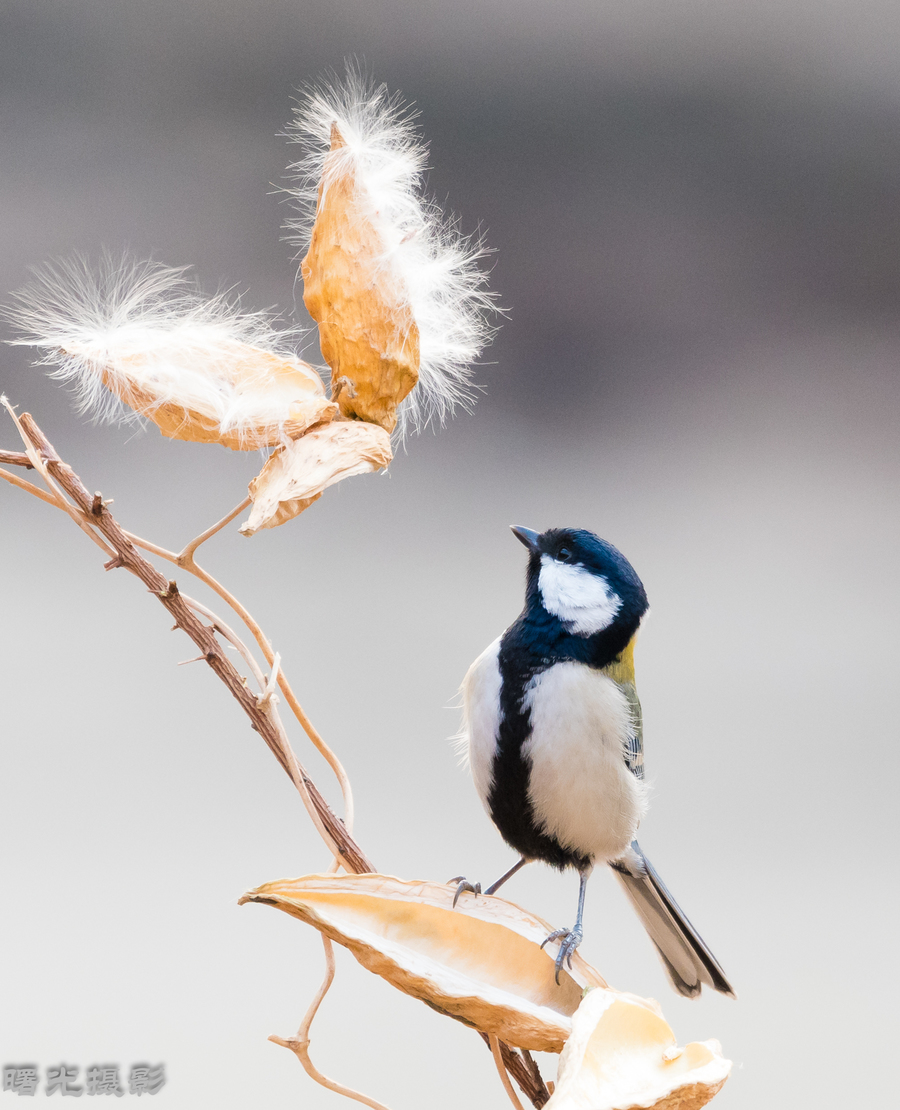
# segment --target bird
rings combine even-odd
[[[462,684],[464,720],[462,736],[476,791],[502,838],[520,855],[519,861],[483,893],[492,895],[527,863],[539,860],[558,869],[576,869],[580,880],[575,926],[551,932],[542,946],[558,941],[555,982],[583,939],[583,913],[587,882],[596,863],[610,865],[654,945],[675,990],[685,997],[698,997],[704,984],[726,995],[737,997],[717,960],[673,898],[640,847],[635,835],[647,805],[641,708],[635,685],[634,650],[638,629],[649,607],[646,590],[631,564],[617,548],[587,529],[552,528],[541,533],[515,525],[511,530],[529,551],[524,608],[519,618],[472,663]],[[464,893],[481,894],[481,886],[457,875],[453,907]]]

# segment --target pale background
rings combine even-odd
[[[894,3],[627,0],[558,4],[285,0],[5,0],[0,7],[0,280],[4,298],[46,257],[105,246],[195,266],[208,289],[238,284],[249,307],[290,307],[298,296],[277,187],[290,152],[281,138],[294,87],[353,54],[418,105],[432,152],[431,188],[496,248],[493,280],[511,314],[477,378],[488,387],[474,414],[409,443],[386,477],[357,479],[331,491],[298,522],[246,541],[232,527],[202,554],[262,620],[313,719],[344,760],[357,790],[359,841],[382,869],[406,877],[494,877],[512,862],[451,751],[455,690],[469,662],[519,612],[524,554],[506,526],[586,525],[620,545],[643,576],[654,608],[637,652],[653,803],[640,840],[735,982],[740,1000],[676,998],[619,890],[602,874],[589,887],[583,952],[617,986],[660,998],[680,1040],[718,1036],[737,1067],[716,1105],[725,1110],[890,1105],[894,1083],[897,904],[898,427],[900,332],[900,47]],[[288,781],[221,686],[201,666],[175,667],[196,651],[130,576],[103,572],[99,553],[61,515],[3,484],[0,493],[2,716],[0,1063],[166,1063],[163,1106],[339,1107],[267,1034],[293,1032],[322,973],[315,932],[268,907],[235,905],[243,889],[328,863]],[[85,423],[20,349],[5,350],[0,383],[132,530],[177,547],[240,500],[260,458]],[[313,1055],[323,1070],[401,1109],[506,1106],[488,1054],[473,1033],[388,988],[339,951],[339,976],[314,1029]],[[577,881],[534,866],[511,882],[508,895],[558,924],[571,924]],[[330,777],[295,730],[296,747],[332,800]],[[0,446],[17,446],[7,421]]]

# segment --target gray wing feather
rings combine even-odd
[[[641,706],[634,683],[627,682],[618,684],[628,702],[631,718],[632,726],[625,749],[625,763],[638,780],[644,781],[643,735]]]

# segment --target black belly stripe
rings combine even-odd
[[[580,869],[588,868],[591,862],[587,857],[564,847],[554,838],[541,830],[535,820],[533,808],[528,795],[530,764],[522,754],[522,747],[531,735],[532,727],[529,711],[522,706],[526,685],[537,674],[552,664],[546,661],[523,667],[513,656],[520,653],[504,652],[507,640],[504,636],[498,659],[501,676],[500,706],[501,712],[497,749],[492,764],[493,785],[488,800],[491,818],[506,842],[516,851],[529,860],[541,860],[559,869],[570,867]]]

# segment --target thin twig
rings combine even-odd
[[[322,1001],[330,988],[335,975],[335,965],[333,945],[328,937],[321,935],[325,954],[326,973],[295,1035],[287,1039],[272,1034],[268,1039],[274,1043],[293,1051],[309,1076],[321,1085],[328,1089],[369,1106],[376,1110],[389,1110],[383,1104],[337,1082],[323,1075],[313,1064],[309,1055],[310,1031],[314,1019]]]
[[[298,1040],[309,1040],[309,1035],[312,1022],[323,1000],[333,981],[335,974],[335,963],[333,945],[330,939],[325,934],[320,934],[324,949],[326,965],[326,975],[308,1009],[294,1038]]]
[[[324,825],[309,791],[312,782],[294,753],[272,698],[272,682],[278,667],[273,668],[273,673],[267,681],[249,650],[230,628],[208,608],[195,600],[182,595],[186,603],[193,609],[201,612],[212,621],[213,628],[234,645],[247,663],[259,686],[262,695],[257,698],[257,707],[268,715],[275,727],[281,742],[282,764],[286,766],[296,788],[301,795],[310,818],[322,838],[332,851],[332,837]],[[335,854],[334,866],[343,866],[343,858]],[[204,660],[206,656],[200,656],[185,663]],[[281,657],[276,655],[276,664]]]
[[[127,531],[122,532],[132,544],[183,568],[203,582],[233,609],[251,632],[271,668],[274,662],[274,653],[271,645],[261,628],[246,608],[211,575],[198,565],[192,557],[197,546],[213,535],[245,508],[248,502],[244,501],[228,515],[192,542],[179,555]],[[299,702],[285,675],[282,671],[278,676],[278,684],[292,712],[312,743],[330,766],[338,781],[344,804],[344,826],[351,835],[354,827],[355,805],[349,779],[339,759],[312,724]],[[49,476],[45,477],[52,494],[46,494],[37,487],[4,470],[0,470],[0,476],[14,485],[68,513],[90,537],[112,557],[112,552],[105,546],[93,530],[85,527],[83,520],[76,516],[73,508],[59,493]],[[36,466],[28,454],[4,452],[16,462],[20,458],[27,461],[21,465]],[[22,435],[20,423],[10,405],[3,399],[4,404]],[[110,558],[107,569],[124,565],[118,559]],[[38,464],[39,471],[45,476],[45,470]]]
[[[504,1056],[504,1063],[506,1063],[506,1054],[515,1059],[517,1055],[523,1061],[526,1071],[530,1072],[532,1083],[528,1085],[522,1085],[521,1089],[531,1100],[530,1090],[534,1091],[536,1099],[543,1105],[553,1093],[552,1083],[545,1084],[538,1065],[526,1048],[519,1049],[517,1054],[503,1042],[501,1042],[501,1052]],[[507,1070],[517,1079],[517,1068],[511,1068],[507,1064]]]
[[[315,728],[300,704],[284,673],[278,675],[278,685],[295,717],[312,743],[330,766],[338,781],[344,801],[344,821],[348,831],[352,832],[354,825],[354,804],[352,790],[348,777],[340,761]],[[226,588],[195,562],[183,567],[202,581],[238,614],[255,639],[270,668],[274,665],[274,650],[260,626],[249,612]],[[178,565],[178,556],[129,534],[129,538],[136,544]]]
[[[0,468],[0,477],[49,504],[61,509],[63,508],[59,503],[56,498],[32,483],[26,480],[21,478],[17,475]]]
[[[33,464],[25,453],[0,450],[0,463],[19,466],[29,469],[34,469]]]
[[[95,527],[111,546],[105,550],[146,584],[205,655],[209,665],[228,688],[250,718],[252,727],[259,732],[299,791],[317,827],[327,830],[326,843],[349,871],[360,873],[375,871],[374,867],[330,808],[295,756],[269,710],[261,709],[255,696],[245,686],[239,674],[220,646],[212,629],[202,623],[181,595],[174,581],[167,582],[160,572],[143,558],[115,520],[105,504],[96,502],[71,467],[65,464],[29,414],[23,414],[17,423],[23,431],[30,448],[29,455],[76,503],[66,509],[90,535]],[[90,525],[83,520],[90,513]]]
[[[514,1107],[518,1110],[524,1110],[521,1103],[514,1091],[502,1058],[499,1039],[495,1034],[489,1034],[489,1041],[496,1068],[506,1091]]]
[[[223,528],[250,505],[252,499],[248,496],[224,517],[189,543],[175,558],[178,565],[188,569],[193,560],[194,553],[200,545],[210,538]]]
[[[243,510],[249,502],[248,498],[214,526],[191,543],[179,554],[164,549],[131,533],[125,533],[133,544],[183,568],[206,584],[238,615],[255,639],[269,666],[273,668],[275,652],[260,626],[247,609],[218,581],[194,561],[193,552],[199,544],[212,536]],[[339,759],[312,724],[299,702],[283,671],[278,677],[278,684],[295,717],[312,743],[330,766],[338,781],[344,804],[344,823],[349,832],[353,832],[355,811],[352,789],[349,779]]]
[[[312,1062],[309,1055],[309,1040],[300,1040],[295,1037],[284,1039],[273,1034],[268,1039],[274,1043],[293,1051],[309,1076],[321,1085],[334,1092],[364,1104],[375,1110],[390,1110],[385,1105],[361,1093],[340,1084],[321,1073]]]
[[[310,1077],[328,1089],[365,1104],[377,1110],[388,1110],[382,1104],[323,1075],[312,1063],[309,1052],[311,1026],[322,1001],[330,988],[335,975],[335,965],[333,945],[328,937],[321,935],[325,953],[326,974],[301,1023],[296,1034],[292,1038],[284,1039],[272,1034],[268,1039],[272,1042],[292,1050]],[[333,865],[328,871],[334,872],[338,869]]]
[[[191,608],[207,617],[211,621],[213,628],[237,649],[248,666],[259,686],[260,692],[264,690],[266,683],[265,677],[252,654],[246,646],[228,625],[224,622],[209,608],[194,599],[182,594],[183,598]]]
[[[295,1035],[296,1040],[309,1040],[311,1026],[323,999],[332,985],[335,974],[335,965],[333,945],[330,939],[323,934],[319,934],[323,942],[326,965],[326,972],[325,977],[309,1007]],[[328,868],[328,873],[335,874],[339,868],[334,863]]]
[[[240,618],[252,634],[270,667],[274,665],[275,654],[270,642],[259,625],[247,609],[220,583],[191,558],[183,564],[179,562],[180,556],[131,533],[125,533],[132,543],[183,568],[203,582],[227,604]],[[278,685],[295,717],[312,743],[330,766],[338,781],[344,804],[344,822],[349,833],[353,831],[355,810],[352,790],[349,779],[339,759],[312,724],[299,702],[285,675],[282,671],[278,677]]]
[[[280,654],[276,653],[273,661],[272,668],[269,678],[265,683],[261,698],[259,700],[261,705],[268,705],[276,695],[274,693],[281,660]]]
[[[103,541],[84,518],[84,511],[80,512],[67,501],[49,473],[48,468],[40,452],[31,441],[25,429],[24,418],[29,414],[23,414],[23,419],[20,419],[6,397],[0,397],[0,401],[14,422],[26,448],[26,454],[33,467],[39,472],[55,501],[73,520],[109,557],[114,553]]]
[[[544,1081],[537,1064],[527,1050],[514,1050],[504,1042],[499,1042],[502,1061],[508,1073],[513,1077],[525,1096],[539,1110],[549,1101],[551,1093]],[[491,1047],[489,1035],[480,1031],[480,1035],[487,1046]]]

